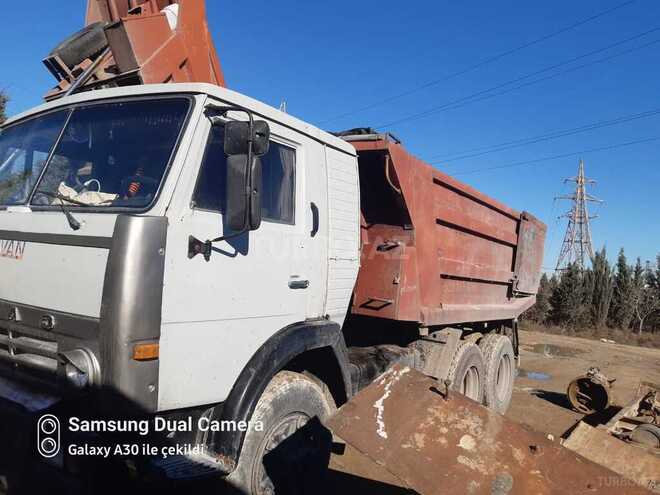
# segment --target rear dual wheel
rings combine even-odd
[[[482,403],[484,396],[485,372],[484,360],[479,346],[471,342],[464,341],[460,343],[454,354],[449,370],[448,378],[451,382],[451,388],[456,391],[477,402]]]
[[[483,404],[495,411],[504,414],[508,408],[511,401],[515,376],[515,359],[511,341],[508,337],[497,334],[489,334],[482,338],[478,345],[472,342],[464,341],[458,347],[453,357],[450,367],[448,377],[452,384],[452,389],[475,401]]]
[[[484,357],[485,369],[484,405],[502,414],[506,412],[511,402],[515,375],[515,358],[512,343],[508,337],[498,334],[488,334],[478,343]]]

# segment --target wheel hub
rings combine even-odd
[[[253,486],[255,486],[255,493],[259,495],[275,495],[275,487],[264,465],[264,457],[271,453],[287,439],[308,422],[310,418],[307,414],[300,412],[294,412],[284,417],[273,426],[264,439],[262,452],[255,461],[258,465],[255,471],[255,476]],[[295,464],[305,449],[291,449],[286,456],[290,463]]]

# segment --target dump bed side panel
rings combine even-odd
[[[513,275],[513,263],[517,240],[517,232],[519,221],[511,210],[503,210],[448,181],[443,174],[432,172],[433,178],[424,182],[431,184],[433,200],[432,218],[421,218],[434,232],[434,247],[437,251],[436,261],[428,251],[429,270],[434,265],[434,275],[441,278],[440,301],[428,300],[424,302],[431,307],[439,304],[497,304],[506,302],[509,288]]]
[[[389,144],[393,165],[398,175],[408,175],[409,179],[400,185],[414,226],[418,263],[421,320],[428,324],[440,323],[437,317],[443,308],[449,309],[458,306],[470,306],[474,309],[472,317],[477,321],[481,319],[479,306],[492,305],[506,305],[509,301],[510,291],[513,275],[520,214],[470,187],[459,182],[409,154],[399,145]]]
[[[417,322],[427,325],[462,323],[515,318],[533,303],[539,282],[545,232],[545,226],[531,215],[519,212],[450,177],[411,155],[400,144],[374,140],[351,142],[358,149],[361,180],[384,181],[385,186],[399,192],[400,197],[389,195],[362,197],[362,210],[388,209],[393,196],[406,211],[399,218],[409,218],[409,224],[392,222],[387,227],[367,222],[363,229],[363,246],[369,250],[367,259],[362,253],[362,265],[356,286],[353,313]],[[374,234],[389,230],[390,234],[379,240],[387,250],[388,259],[374,252]],[[383,263],[402,276],[383,278]],[[359,305],[355,303],[369,301],[368,294],[382,304]],[[400,247],[390,249],[385,245],[399,241]],[[362,167],[370,167],[370,174],[363,174]],[[382,164],[374,163],[377,156],[382,156]],[[369,232],[368,242],[364,243],[364,231]],[[396,254],[401,256],[400,263],[392,259]],[[379,291],[378,284],[388,283]],[[366,217],[379,219],[372,213]],[[415,252],[414,258],[405,255]],[[417,294],[410,298],[411,290]]]

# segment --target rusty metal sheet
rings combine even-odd
[[[480,405],[453,392],[446,393],[442,384],[407,367],[395,366],[341,408],[328,422],[328,426],[347,443],[395,476],[406,487],[423,495],[432,494],[550,494],[567,495],[593,493],[604,494],[646,494],[650,493],[611,471]]]
[[[124,34],[123,41],[119,42],[122,37],[109,38],[113,54],[117,60],[133,59],[137,63],[135,67],[128,66],[120,69],[127,71],[137,69],[144,84],[175,82],[204,82],[225,86],[225,81],[207,23],[205,3],[203,0],[187,0],[165,1],[146,0],[134,1],[133,9],[142,8],[142,12],[130,11],[126,14],[117,6],[117,0],[88,0],[92,2],[111,5],[110,11],[120,14],[120,26],[113,26],[112,30],[122,30]],[[168,4],[178,4],[179,9],[177,25],[174,30],[170,30],[166,17],[160,10]],[[108,20],[117,20],[113,14]]]

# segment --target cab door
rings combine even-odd
[[[241,370],[256,351],[268,338],[287,325],[305,320],[308,285],[301,262],[306,218],[303,209],[303,178],[301,145],[296,142],[294,131],[271,123],[271,142],[269,152],[261,158],[263,167],[262,204],[262,223],[259,229],[213,245],[213,252],[208,262],[200,255],[188,258],[189,235],[203,241],[223,235],[223,214],[225,210],[225,181],[226,159],[223,147],[224,129],[202,119],[171,207],[164,294],[160,373],[160,401],[162,409],[224,400]],[[184,373],[181,367],[181,356],[187,356]]]

